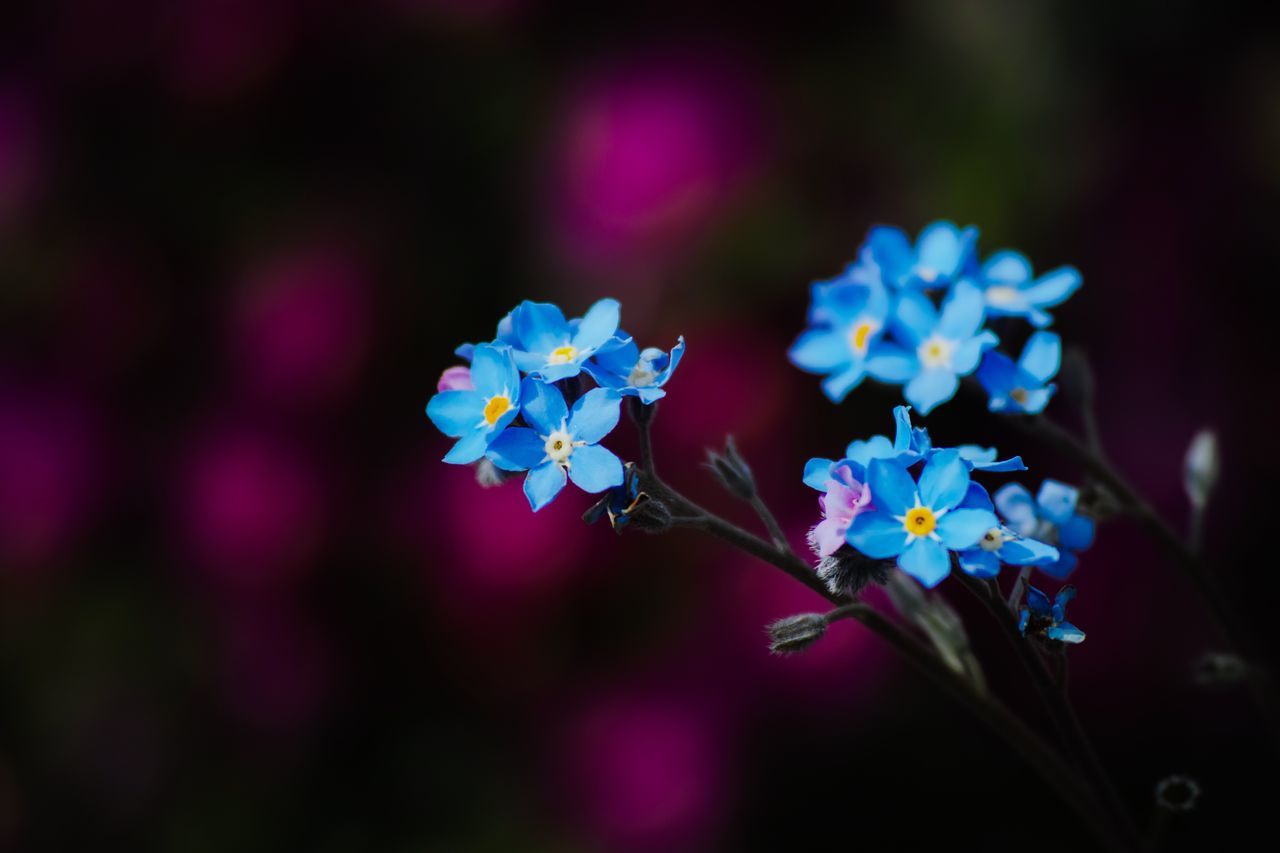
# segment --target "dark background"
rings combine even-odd
[[[701,449],[733,431],[797,544],[818,510],[799,476],[805,459],[890,427],[894,390],[865,386],[836,408],[784,356],[804,317],[809,281],[837,273],[876,221],[917,229],[938,216],[982,226],[984,250],[1018,246],[1042,269],[1074,262],[1086,285],[1058,314],[1057,331],[1089,352],[1098,372],[1100,421],[1110,453],[1158,507],[1183,526],[1180,458],[1198,427],[1218,428],[1226,468],[1207,531],[1211,561],[1251,622],[1269,627],[1275,600],[1273,400],[1277,361],[1274,310],[1280,91],[1276,28],[1233,3],[872,3],[831,11],[694,2],[625,5],[531,0],[387,0],[361,4],[208,0],[73,0],[5,7],[0,70],[0,849],[526,851],[802,849],[807,846],[1082,850],[1093,844],[1041,783],[977,722],[919,680],[859,625],[842,623],[804,658],[770,658],[760,627],[821,602],[777,572],[688,532],[658,539],[579,524],[589,498],[572,489],[534,518],[517,486],[485,491],[439,459],[448,446],[421,413],[456,343],[489,338],[498,318],[524,297],[556,300],[573,316],[605,294],[623,299],[625,328],[646,344],[690,343],[656,426],[662,468],[677,486],[747,522],[698,467]],[[1207,692],[1191,684],[1189,661],[1220,643],[1187,585],[1134,525],[1115,521],[1081,562],[1072,617],[1090,636],[1072,655],[1072,694],[1125,798],[1145,822],[1156,778],[1178,771],[1201,781],[1202,807],[1175,826],[1175,850],[1269,837],[1280,781],[1255,711],[1238,691]],[[938,441],[994,444],[1029,461],[1028,483],[1080,473],[961,398],[927,420]],[[955,585],[942,588],[964,613],[994,688],[1044,729],[1037,707],[997,635]],[[635,448],[625,425],[605,442],[627,457]],[[1061,399],[1049,413],[1075,424]]]

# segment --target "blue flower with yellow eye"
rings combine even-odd
[[[578,375],[587,360],[601,351],[622,345],[625,341],[616,337],[620,316],[620,305],[615,299],[602,299],[593,305],[583,317],[572,321],[566,320],[559,307],[553,304],[524,301],[511,313],[511,330],[503,339],[504,329],[499,328],[500,339],[511,344],[515,361],[520,370],[548,382],[552,382]]]
[[[1084,632],[1066,620],[1065,613],[1066,605],[1077,595],[1074,586],[1067,586],[1060,589],[1052,603],[1044,592],[1028,585],[1025,605],[1021,610],[1019,624],[1019,632],[1051,641],[1069,644],[1080,644],[1085,638]]]
[[[557,387],[526,377],[521,386],[523,418],[529,426],[508,428],[490,444],[486,455],[498,468],[508,471],[529,471],[523,488],[532,508],[537,511],[553,499],[570,479],[585,492],[598,493],[623,483],[623,463],[612,453],[597,443],[617,425],[620,415],[621,396],[611,389],[595,388],[582,395],[570,410]]]
[[[509,348],[479,345],[472,352],[470,375],[471,388],[441,391],[432,397],[426,408],[427,415],[441,432],[458,440],[443,459],[452,464],[468,464],[481,458],[492,441],[499,437],[520,412],[522,395],[519,373]]]
[[[1011,529],[1022,538],[1038,540],[1057,548],[1060,557],[1054,562],[1036,565],[1039,570],[1052,577],[1062,579],[1068,576],[1078,564],[1077,552],[1087,549],[1093,543],[1096,526],[1094,520],[1077,512],[1079,492],[1073,487],[1052,479],[1045,479],[1035,499],[1026,488],[1016,483],[1007,484],[995,493],[994,504]]]
[[[1036,414],[1043,410],[1057,388],[1048,381],[1057,374],[1061,361],[1061,344],[1059,336],[1051,332],[1037,331],[1029,338],[1017,363],[999,351],[987,351],[976,375],[989,396],[989,409],[994,412],[1017,412]]]
[[[1070,297],[1081,286],[1081,275],[1076,268],[1069,266],[1060,267],[1034,278],[1030,261],[1019,252],[1004,250],[991,255],[975,276],[975,280],[983,290],[987,312],[994,316],[1022,316],[1039,329],[1052,324],[1052,318],[1045,309],[1055,307]]]
[[[685,342],[682,335],[669,353],[653,347],[640,350],[630,337],[623,335],[619,337],[626,342],[600,352],[586,363],[586,369],[601,386],[613,389],[623,396],[633,396],[639,398],[642,403],[648,405],[665,396],[664,386],[673,374],[685,351]]]
[[[945,288],[976,271],[978,229],[973,227],[959,228],[949,221],[936,221],[924,228],[913,246],[905,232],[895,227],[879,226],[872,229],[865,243],[883,281],[893,287]]]
[[[872,559],[896,558],[897,566],[928,588],[935,586],[951,572],[951,552],[964,551],[976,545],[984,533],[997,525],[996,515],[987,509],[962,505],[970,494],[970,473],[956,450],[940,451],[924,465],[917,481],[903,464],[891,460],[873,459],[868,466],[868,479],[875,511],[861,513],[854,518],[847,531],[847,543]]]
[[[938,405],[951,399],[957,391],[960,377],[972,373],[978,366],[984,352],[997,344],[1000,339],[992,332],[982,328],[985,316],[981,291],[968,281],[960,281],[952,288],[939,311],[927,295],[918,290],[909,290],[902,293],[897,304],[894,320],[894,332],[912,347],[904,375],[908,380],[904,392],[907,400],[923,414],[928,414]]]
[[[900,346],[881,340],[892,310],[892,298],[872,266],[864,260],[849,266],[841,277],[813,285],[809,317],[811,326],[800,335],[789,351],[789,358],[799,369],[825,376],[821,389],[832,402],[840,402],[869,375],[883,382],[898,382],[908,375],[910,357]]]
[[[997,524],[986,531],[974,546],[958,553],[958,563],[965,572],[980,578],[991,578],[997,576],[1003,564],[1018,566],[1040,566],[1056,562],[1060,556],[1057,549],[1040,541],[1021,536],[1007,526]],[[990,497],[982,487],[972,487],[961,505],[991,511],[995,510]]]

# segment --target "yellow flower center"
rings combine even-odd
[[[1021,387],[1017,387],[1011,390],[1009,396],[1020,405],[1026,405],[1029,395],[1027,390]]]
[[[578,352],[574,346],[570,345],[564,345],[551,351],[548,360],[548,364],[567,364],[573,362],[577,356]]]
[[[917,507],[908,511],[904,518],[904,526],[909,533],[917,537],[924,537],[931,533],[936,526],[936,519],[934,514],[928,507]]]
[[[486,404],[484,410],[484,417],[487,423],[491,426],[495,424],[502,416],[510,410],[511,404],[509,398],[504,395],[498,395],[489,399]]]
[[[866,353],[871,335],[876,331],[876,325],[868,321],[862,321],[854,325],[851,330],[849,336],[849,342],[853,351],[858,354],[864,354]]]
[[[920,345],[918,353],[919,358],[925,367],[943,367],[950,363],[952,352],[952,342],[946,339],[935,336]]]

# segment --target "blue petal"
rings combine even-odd
[[[488,429],[476,429],[460,438],[443,458],[444,462],[452,464],[468,464],[477,460],[483,456],[488,442]]]
[[[836,325],[844,325],[852,322],[862,314],[874,292],[868,285],[852,283],[846,277],[832,281],[816,284],[813,289],[813,300],[815,304],[811,311],[811,318]]]
[[[1077,514],[1058,528],[1058,542],[1064,548],[1073,551],[1080,551],[1088,548],[1093,544],[1096,526],[1094,520],[1086,516]]]
[[[520,471],[534,468],[541,464],[547,457],[544,440],[534,430],[522,427],[516,427],[505,430],[490,443],[486,455],[498,468],[509,471]]]
[[[1078,270],[1070,266],[1064,266],[1044,274],[1033,284],[1022,291],[1031,303],[1040,308],[1054,307],[1069,298],[1081,285],[1081,276]]]
[[[1082,642],[1085,638],[1085,633],[1067,621],[1049,627],[1046,631],[1046,637],[1050,639],[1066,643],[1076,644]]]
[[[629,339],[610,349],[599,351],[593,356],[592,360],[598,368],[603,368],[602,372],[607,372],[624,379],[629,376],[639,359],[639,350],[633,339]],[[589,361],[588,368],[594,377],[597,373]]]
[[[1013,360],[999,351],[988,351],[984,355],[977,371],[977,378],[989,396],[989,407],[991,411],[1002,411],[1010,407],[1012,402],[1008,395],[1014,387],[1017,370]]]
[[[955,394],[958,387],[958,380],[955,373],[944,369],[929,369],[922,372],[908,383],[904,391],[905,396],[923,415],[927,415],[938,405],[951,399]]]
[[[907,471],[897,462],[883,459],[872,459],[868,466],[869,483],[872,494],[872,501],[876,508],[891,515],[900,516],[915,505],[917,487],[915,482]]]
[[[1032,275],[1032,267],[1028,259],[1021,253],[1009,250],[1002,250],[991,255],[983,265],[981,273],[983,279],[986,283],[1010,286],[1015,286],[1029,280]]]
[[[867,556],[876,559],[885,559],[899,555],[906,546],[907,533],[903,523],[895,519],[888,513],[881,511],[861,513],[853,519],[846,534],[846,539],[849,544]]]
[[[570,338],[569,326],[558,306],[550,303],[539,303],[526,300],[515,309],[512,316],[514,330],[520,341],[522,349],[529,352],[546,353],[568,342]]]
[[[886,436],[878,435],[866,440],[855,440],[846,447],[846,458],[866,466],[874,459],[891,459],[896,458],[897,454],[894,446]]]
[[[564,426],[568,412],[563,396],[557,388],[533,378],[525,378],[521,387],[522,413],[527,423],[544,438]]]
[[[525,373],[531,374],[539,371],[545,366],[547,358],[547,353],[543,352],[528,352],[520,349],[512,350],[512,355],[519,370]]]
[[[994,508],[990,497],[986,489],[980,484],[971,480],[965,496],[956,509],[980,509],[994,513]]]
[[[624,476],[623,466],[617,456],[605,448],[598,445],[589,445],[575,448],[570,458],[569,476],[578,487],[587,492],[597,493],[621,484]]]
[[[827,328],[806,329],[787,353],[793,364],[806,371],[817,373],[829,373],[850,363],[852,359],[851,347],[847,338],[836,330]]]
[[[984,472],[997,473],[1024,471],[1028,470],[1027,467],[1020,456],[1014,456],[1008,459],[989,462],[970,462],[973,469]]]
[[[620,306],[617,300],[608,298],[599,300],[590,308],[582,319],[573,338],[572,345],[580,351],[592,352],[599,348],[612,338],[617,330],[620,318]]]
[[[1060,589],[1055,597],[1055,607],[1062,609],[1077,596],[1077,589],[1073,586],[1065,586]]]
[[[1061,557],[1057,549],[1037,540],[1025,538],[1006,541],[1000,550],[1000,557],[1004,562],[1014,566],[1035,565],[1043,565],[1057,561]]]
[[[1036,504],[1028,490],[1019,483],[1009,483],[999,489],[994,496],[994,502],[1001,515],[1019,535],[1028,536],[1034,533],[1038,523],[1038,516]]]
[[[928,589],[934,587],[950,574],[950,559],[947,551],[943,546],[927,538],[918,539],[906,548],[898,558],[897,565],[905,572],[913,577]]]
[[[875,262],[880,268],[885,280],[897,285],[902,283],[902,277],[907,274],[914,261],[914,254],[909,240],[903,231],[895,227],[878,226],[871,229],[865,243]]]
[[[862,360],[854,361],[848,369],[828,377],[821,382],[821,387],[824,393],[832,402],[839,403],[843,401],[850,391],[857,387],[865,377],[865,373]]]
[[[912,449],[912,423],[910,417],[910,407],[899,405],[894,407],[893,412],[895,424],[895,430],[893,442],[893,452],[898,453],[906,453]]]
[[[583,370],[583,362],[580,358],[566,363],[543,365],[536,370],[536,375],[546,383],[552,383],[578,375]]]
[[[679,336],[677,344],[673,347],[669,354],[668,363],[655,380],[655,385],[660,386],[664,386],[676,369],[684,354],[686,347],[684,336]]]
[[[1018,628],[1020,633],[1025,634],[1025,631],[1031,616],[1030,611],[1026,608],[1022,608],[1020,614]]]
[[[439,430],[449,437],[459,437],[469,433],[485,421],[484,416],[485,400],[478,392],[470,390],[451,390],[437,393],[429,401],[426,408],[427,415]]]
[[[1000,560],[995,553],[978,548],[972,548],[959,552],[958,557],[959,566],[968,574],[981,578],[989,578],[997,576],[1000,570],[1001,564]]]
[[[1078,559],[1074,553],[1067,551],[1060,551],[1060,557],[1058,561],[1036,566],[1038,570],[1051,577],[1061,580],[1069,576],[1078,564]]]
[[[1041,517],[1056,525],[1065,525],[1075,513],[1078,497],[1078,489],[1061,482],[1051,479],[1045,479],[1042,484],[1037,497],[1037,503]]]
[[[611,389],[595,388],[583,395],[574,405],[569,415],[568,430],[575,441],[584,441],[591,445],[599,441],[617,425],[620,415],[621,396]]]
[[[961,342],[953,354],[951,364],[954,371],[960,375],[968,375],[977,367],[984,353],[999,343],[999,338],[991,330],[983,330],[978,334]]]
[[[471,367],[471,376],[474,389],[486,398],[501,395],[518,398],[519,382],[519,375],[509,348],[498,348],[488,345],[479,345],[474,349]]]
[[[918,291],[912,290],[901,293],[895,311],[895,328],[913,348],[917,347],[932,335],[939,322],[937,310],[928,296]]]
[[[1061,360],[1061,342],[1057,333],[1038,331],[1030,336],[1024,348],[1017,366],[1036,379],[1042,386],[1057,374]]]
[[[907,382],[919,371],[919,362],[914,354],[894,344],[882,341],[878,341],[871,344],[865,363],[867,373],[877,380],[886,383],[899,384]]]
[[[936,280],[939,285],[946,285],[968,258],[977,235],[975,229],[967,228],[962,231],[953,223],[946,221],[937,221],[929,225],[922,231],[917,243],[917,269],[921,271],[928,270],[936,274],[936,279],[921,278],[927,287]]]
[[[918,486],[921,503],[935,512],[952,509],[963,499],[968,489],[970,480],[969,471],[956,450],[950,449],[936,452],[925,466],[920,476]]]
[[[564,488],[566,481],[566,474],[564,468],[550,460],[532,469],[524,480],[524,492],[532,508],[536,512],[549,503]]]
[[[938,519],[936,531],[943,544],[950,550],[960,550],[972,547],[981,539],[986,532],[999,526],[995,514],[981,509],[954,509]]]
[[[622,393],[629,396],[633,395],[638,397],[644,405],[648,405],[664,397],[666,393],[663,389],[655,387],[647,387],[640,389],[629,389],[630,393],[623,391]]]
[[[982,325],[985,315],[985,303],[983,292],[968,281],[961,281],[956,283],[944,303],[938,324],[938,332],[946,338],[953,340],[962,340],[972,337]]]
[[[1046,616],[1050,614],[1052,606],[1050,600],[1042,591],[1035,587],[1027,585],[1026,590],[1026,604],[1033,613],[1037,615]]]
[[[832,478],[832,468],[836,465],[833,460],[821,458],[810,458],[805,465],[803,479],[804,484],[818,491],[825,493],[827,480]]]

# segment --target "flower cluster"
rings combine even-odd
[[[523,487],[532,508],[537,511],[554,499],[569,479],[586,492],[599,493],[624,484],[624,468],[618,457],[598,443],[619,423],[621,398],[631,396],[644,406],[659,399],[684,350],[683,337],[669,353],[654,349],[639,350],[629,335],[619,331],[620,307],[616,300],[604,299],[592,306],[583,317],[568,320],[554,304],[525,301],[500,321],[494,341],[481,344],[463,344],[456,353],[470,363],[446,369],[427,407],[427,415],[442,432],[458,440],[443,460],[457,465],[486,461],[504,472],[528,472]],[[586,391],[588,377],[599,386]]]
[[[1066,606],[1076,595],[1075,587],[1067,586],[1060,589],[1052,603],[1046,594],[1034,587],[1027,586],[1026,595],[1026,603],[1020,613],[1019,630],[1025,635],[1029,633],[1043,640],[1069,644],[1078,644],[1086,638],[1084,632],[1066,620],[1065,613]]]
[[[985,579],[997,575],[1002,564],[1039,567],[1060,566],[1066,557],[1043,537],[1055,531],[1028,528],[1024,514],[1012,502],[999,500],[1013,485],[997,493],[1003,515],[1018,527],[1001,524],[988,491],[970,477],[973,472],[1001,472],[1026,470],[1019,456],[1000,461],[995,449],[969,445],[951,448],[935,447],[927,430],[912,425],[908,407],[895,407],[895,437],[880,435],[850,443],[842,460],[814,458],[805,465],[804,482],[822,493],[819,502],[824,519],[811,529],[808,541],[821,560],[818,571],[830,586],[844,586],[847,572],[840,570],[854,551],[874,560],[895,560],[898,567],[927,587],[933,587],[950,574],[953,560],[966,573]]]
[[[1054,332],[1036,331],[1030,336],[1017,362],[995,349],[1001,339],[985,325],[990,318],[1016,317],[1040,331],[1053,321],[1047,310],[1064,302],[1080,285],[1080,275],[1073,267],[1061,267],[1036,277],[1028,260],[1016,251],[999,251],[982,263],[977,252],[977,230],[940,221],[927,226],[913,245],[901,229],[881,226],[872,229],[853,262],[835,279],[813,284],[807,327],[789,351],[791,361],[803,370],[824,376],[821,389],[834,402],[840,402],[868,376],[883,383],[904,385],[904,397],[923,415],[955,396],[960,378],[977,372],[993,411],[1039,413],[1055,391],[1051,381],[1060,365],[1060,340]]]

